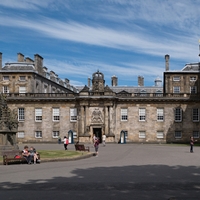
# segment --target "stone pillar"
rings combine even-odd
[[[84,106],[81,106],[81,124],[80,128],[81,126],[80,135],[83,135],[84,134],[85,126],[84,128],[85,121],[84,108]]]
[[[108,127],[109,129],[108,125],[109,127],[108,118],[109,120],[108,115],[108,106],[105,106],[104,109],[104,119],[105,129],[105,133],[107,136],[109,132],[107,131],[109,130]]]

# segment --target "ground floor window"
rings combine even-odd
[[[178,139],[182,137],[182,132],[180,131],[175,131],[175,138]]]
[[[59,135],[59,131],[53,131],[52,136],[54,138],[58,138],[60,134]]]
[[[139,131],[139,138],[142,139],[146,138],[146,132],[144,131]]]
[[[163,139],[164,138],[164,134],[163,131],[157,131],[157,139]]]
[[[24,138],[25,135],[23,131],[21,131],[17,133],[17,137],[20,138]]]
[[[42,131],[36,131],[35,134],[35,138],[42,138]]]
[[[193,131],[193,137],[195,138],[199,138],[199,131]]]

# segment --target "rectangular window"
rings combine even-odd
[[[59,136],[59,131],[53,131],[52,136],[54,138],[58,138]]]
[[[17,133],[17,137],[20,138],[24,138],[25,135],[23,131],[21,131]]]
[[[192,94],[196,94],[197,92],[197,87],[195,86],[191,86],[190,89],[190,93]]]
[[[26,87],[21,87],[20,85],[19,89],[19,93],[26,93]]]
[[[77,121],[77,108],[70,108],[70,121]]]
[[[24,76],[20,76],[19,79],[21,81],[25,81],[26,79],[26,77]]]
[[[199,109],[198,108],[194,108],[193,111],[193,122],[198,122],[199,120]]]
[[[35,121],[40,122],[42,121],[42,109],[41,108],[37,108],[36,110],[35,108]]]
[[[199,138],[199,131],[193,131],[193,137],[195,138]]]
[[[60,119],[60,115],[59,108],[53,108],[53,121],[59,121]]]
[[[9,76],[3,76],[3,80],[6,81],[4,80],[9,80]]]
[[[122,108],[121,111],[121,121],[127,121],[128,119],[128,109],[126,108]]]
[[[146,112],[145,108],[140,108],[139,111],[139,121],[145,121],[146,119]]]
[[[175,86],[174,88],[173,86],[173,93],[180,93],[180,87],[179,86]]]
[[[182,136],[182,132],[180,131],[175,131],[175,137],[176,139],[180,139]]]
[[[182,120],[182,109],[180,108],[176,108],[175,111],[175,122],[181,122]]]
[[[164,134],[163,131],[157,131],[157,139],[163,139],[164,138]]]
[[[190,81],[196,81],[197,79],[197,77],[195,76],[190,76]]]
[[[162,108],[157,108],[157,121],[163,121],[164,119],[164,109]]]
[[[145,139],[146,137],[146,132],[144,131],[139,131],[139,138],[141,139]]]
[[[173,81],[180,81],[180,76],[174,76],[173,79]]]
[[[9,89],[8,86],[3,86],[3,93],[9,93]]]
[[[25,119],[25,112],[24,108],[18,108],[18,121],[24,121]]]
[[[35,134],[35,138],[42,138],[42,131],[36,131]]]

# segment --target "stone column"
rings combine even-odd
[[[108,125],[109,127],[108,119],[108,106],[105,106],[104,109],[104,118],[105,130],[105,134],[108,135],[108,129],[109,131],[108,127],[109,129]]]
[[[85,121],[84,108],[84,106],[81,106],[81,128],[80,135],[83,135],[84,134],[85,126],[84,128]]]

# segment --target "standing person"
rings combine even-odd
[[[26,159],[28,164],[32,164],[31,163],[33,157],[30,153],[28,149],[28,148],[27,144],[25,147],[24,145],[24,148],[22,152],[22,156]]]
[[[194,140],[194,139],[191,135],[190,137],[190,153],[194,153],[193,152],[194,141],[195,142],[198,140]]]
[[[94,143],[95,150],[96,156],[97,157],[98,157],[98,153],[99,145],[99,140],[96,136]]]
[[[67,147],[69,143],[68,139],[65,135],[63,141],[64,143],[64,147],[66,151],[67,149]]]
[[[35,148],[31,146],[29,152],[32,157],[33,155],[34,163],[35,164],[37,163],[35,162],[40,162],[40,161],[37,154],[39,153],[37,153]]]
[[[106,146],[106,135],[104,133],[102,138],[103,140],[103,146]]]

